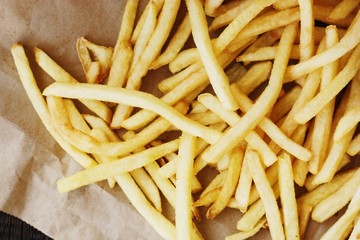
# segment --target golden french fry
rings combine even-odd
[[[207,22],[205,13],[202,6],[201,2],[197,0],[190,1],[186,1],[187,8],[188,8],[193,37],[203,64],[209,77],[209,80],[214,90],[220,101],[226,109],[233,110],[237,110],[237,105],[235,100],[231,92],[230,88],[229,81],[223,69],[217,59],[211,43],[209,34],[207,28]]]
[[[249,150],[254,155],[253,160],[248,162],[249,169],[261,199],[263,203],[270,231],[271,237],[274,239],[285,239],[283,226],[280,217],[280,213],[276,202],[276,198],[272,189],[266,177],[265,172],[258,156],[256,152]]]
[[[280,41],[279,46],[283,51],[279,51],[275,59],[274,66],[272,70],[268,86],[263,92],[254,105],[251,110],[247,112],[237,124],[227,131],[215,144],[208,148],[207,152],[203,156],[204,159],[211,163],[217,162],[225,153],[237,145],[250,131],[254,129],[258,122],[268,113],[269,109],[275,102],[280,92],[282,84],[282,76],[284,75],[290,52],[296,33],[296,24],[292,24],[286,27]]]
[[[296,85],[287,92],[280,98],[277,101],[272,109],[270,119],[275,123],[279,121],[282,118],[290,111],[294,104],[296,100],[299,96],[302,88]]]
[[[266,81],[270,75],[271,70],[272,66],[272,63],[268,61],[265,62],[257,63],[251,66],[246,73],[242,77],[235,81],[235,82],[239,87],[242,92],[247,95],[249,94],[257,87],[262,83]]]
[[[143,27],[134,45],[133,56],[131,60],[130,70],[129,72],[133,71],[133,69],[137,63],[142,54],[142,53],[146,46],[156,26],[158,10],[155,2],[153,1],[149,1],[148,10],[145,22]]]
[[[114,57],[113,56],[113,61],[111,66],[107,83],[107,85],[112,86],[121,87],[124,85],[128,72],[130,68],[130,63],[133,56],[133,51],[131,46],[129,42],[128,41],[124,41],[119,44],[118,51]]]
[[[35,48],[34,51],[36,61],[42,69],[46,72],[56,81],[72,82],[76,82],[78,81],[62,68],[44,52],[40,48]],[[79,101],[84,104],[87,108],[102,118],[105,122],[110,123],[112,116],[112,112],[110,108],[106,104],[99,101],[91,100],[86,100],[80,99]]]
[[[260,48],[252,52],[243,54],[239,56],[236,60],[239,62],[246,62],[263,61],[270,60],[274,59],[276,54],[277,48],[276,46],[272,46],[268,47],[264,47]],[[295,45],[292,50],[290,55],[290,59],[299,59],[299,46]]]
[[[336,127],[334,135],[334,141],[339,141],[352,129],[357,125],[360,120],[360,107],[354,107],[356,108],[351,109],[341,118]]]
[[[300,41],[299,45],[300,57],[300,62],[309,59],[314,53],[314,39],[313,35],[314,33],[314,26],[313,5],[313,1],[311,0],[301,0],[300,2],[299,0],[300,16],[300,22],[301,20],[300,29]]]
[[[35,110],[39,116],[44,125],[49,132],[65,151],[71,155],[80,165],[86,168],[92,167],[97,165],[96,161],[89,156],[85,153],[77,149],[64,140],[62,136],[58,132],[55,128],[53,122],[52,124],[51,118],[46,102],[42,96],[32,72],[26,55],[23,47],[21,43],[17,43],[12,46],[11,51],[17,69],[22,83],[26,92],[30,99]]]
[[[237,240],[248,239],[248,238],[253,236],[261,230],[261,228],[263,228],[266,222],[266,220],[267,219],[263,218],[256,224],[252,230],[243,232],[236,233],[232,235],[227,236],[225,239],[226,240]]]
[[[180,160],[177,164],[176,183],[176,198],[175,219],[176,223],[177,235],[177,239],[191,239],[192,231],[192,218],[191,207],[192,203],[191,188],[191,179],[193,176],[193,165],[195,154],[196,141],[196,137],[183,133],[180,139],[179,150],[179,156]]]
[[[249,205],[250,192],[252,184],[252,178],[250,173],[249,170],[247,161],[251,161],[253,159],[249,159],[249,155],[247,154],[249,149],[249,146],[245,151],[240,174],[237,188],[235,192],[235,198],[238,204],[238,206],[241,212],[246,212]]]
[[[125,41],[129,41],[133,32],[134,28],[135,20],[136,16],[136,12],[139,4],[139,0],[136,0],[132,1],[127,1],[124,11],[117,40],[115,45],[114,52],[112,59],[114,63],[114,59],[118,53],[121,42]]]
[[[151,69],[156,69],[169,63],[176,57],[185,44],[189,37],[191,33],[191,28],[190,21],[188,13],[183,19],[176,32],[173,36],[164,52],[150,65]]]
[[[356,192],[360,183],[360,170],[358,168],[352,177],[337,190],[329,196],[316,205],[312,213],[312,219],[318,222],[322,222],[331,217],[346,205],[352,198]]]
[[[286,72],[285,82],[291,81],[311,72],[318,68],[328,64],[333,61],[337,60],[342,56],[356,47],[360,41],[360,35],[359,31],[360,25],[360,14],[358,13],[348,30],[340,41],[336,44],[330,48],[319,54],[317,54],[309,59],[292,66],[289,66]],[[323,10],[319,10],[320,12]]]
[[[333,20],[338,20],[346,18],[359,4],[360,2],[359,0],[346,0],[342,1],[333,9],[328,17]]]
[[[187,128],[190,126],[194,127],[193,129],[186,131],[204,138],[204,139],[210,143],[214,143],[222,135],[219,132],[208,128],[200,124],[188,119],[159,99],[149,94],[125,89],[121,89],[108,86],[100,85],[95,86],[91,84],[83,84],[79,83],[75,84],[69,83],[61,83],[57,82],[46,88],[43,93],[45,95],[56,95],[71,98],[88,98],[111,102],[115,102],[123,104],[131,104],[136,107],[140,107],[154,111],[162,115],[174,125],[180,129]]]
[[[216,11],[221,5],[224,1],[225,0],[205,0],[204,6],[206,15],[211,16],[213,16]]]
[[[300,239],[298,218],[297,205],[295,195],[294,183],[294,179],[292,170],[292,166],[290,157],[286,154],[280,155],[278,160],[279,170],[279,182],[280,196],[283,216],[284,220],[284,224],[285,234],[286,239]]]
[[[360,189],[358,186],[358,188],[352,199],[349,204],[347,209],[345,213],[337,220],[335,224],[330,227],[321,238],[322,240],[333,239],[340,239],[344,234],[349,227],[351,228],[354,221],[360,211]]]
[[[241,168],[241,164],[243,160],[244,149],[240,147],[237,147],[232,150],[230,157],[230,161],[227,175],[225,179],[224,183],[218,196],[215,201],[208,210],[206,214],[207,218],[212,219],[220,213],[226,206],[231,197],[236,190],[237,182],[239,178]]]
[[[357,135],[357,136],[353,138],[353,139],[349,145],[348,149],[346,150],[349,155],[351,156],[355,156],[355,155],[360,153],[360,134]]]
[[[215,96],[206,93],[199,95],[198,100],[200,102],[214,112],[226,122],[231,126],[234,126],[241,118],[234,112],[225,109],[220,103]],[[275,162],[277,158],[275,154],[271,150],[268,146],[255,131],[251,131],[244,139],[251,145],[253,149],[255,149],[260,153],[263,158],[266,165],[271,165],[271,163]]]

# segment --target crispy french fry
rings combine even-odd
[[[22,83],[32,103],[35,110],[39,116],[44,125],[49,132],[65,151],[71,155],[80,165],[86,168],[92,167],[97,165],[95,160],[93,159],[85,153],[77,149],[64,140],[62,136],[58,132],[55,128],[51,120],[50,114],[46,102],[42,96],[32,72],[22,44],[17,43],[12,46],[11,51],[17,69]]]
[[[238,123],[226,132],[217,143],[211,146],[203,156],[204,159],[211,163],[217,162],[224,154],[238,144],[256,125],[269,111],[269,107],[274,104],[280,92],[282,84],[282,77],[284,74],[293,42],[296,34],[296,24],[292,24],[285,28],[284,32],[278,47],[284,51],[279,51],[275,59],[274,66],[271,73],[269,84],[258,99],[250,111],[247,112]]]
[[[75,82],[78,81],[62,68],[43,51],[39,48],[35,48],[34,51],[36,61],[42,69],[46,72],[56,81]],[[87,108],[102,118],[105,122],[110,123],[112,116],[112,112],[110,108],[106,104],[99,101],[90,100],[86,100],[80,99],[79,101],[84,104]]]
[[[360,153],[360,134],[357,135],[357,136],[353,138],[353,139],[349,145],[348,150],[347,148],[347,153],[351,156],[355,156],[355,155]]]
[[[299,2],[300,14],[300,22],[301,20],[300,29],[300,41],[299,45],[300,57],[300,62],[308,59],[313,55],[314,51],[314,36],[313,38],[314,30],[314,24],[313,7],[312,0],[300,0]]]
[[[156,69],[169,63],[176,57],[185,44],[189,37],[191,33],[191,28],[190,21],[188,13],[183,19],[176,32],[173,36],[164,52],[150,65],[151,69]]]
[[[178,161],[177,167],[176,180],[176,201],[175,216],[177,235],[177,239],[191,239],[192,231],[192,218],[191,207],[192,203],[191,188],[191,179],[193,176],[193,163],[195,155],[196,137],[183,133],[180,139],[179,152],[179,156],[182,161]]]
[[[349,227],[352,227],[353,222],[357,216],[360,211],[360,189],[359,186],[351,201],[350,202],[346,211],[336,222],[335,224],[331,226],[321,238],[322,240],[331,239],[340,239],[344,234]]]
[[[206,214],[207,218],[212,219],[220,213],[226,206],[231,197],[235,191],[239,177],[241,168],[241,164],[243,160],[244,148],[238,147],[232,150],[230,157],[230,161],[227,175],[225,179],[224,183],[218,196],[215,201],[208,210]]]
[[[217,59],[211,43],[209,34],[207,28],[207,22],[205,13],[202,6],[201,2],[197,0],[190,1],[186,1],[187,8],[188,8],[193,37],[203,64],[209,77],[209,80],[214,90],[220,101],[226,109],[233,110],[237,110],[237,105],[235,100],[231,92],[230,88],[229,81],[223,69]]]
[[[248,162],[249,169],[257,189],[264,205],[265,213],[266,214],[271,236],[274,239],[285,239],[283,226],[280,217],[280,213],[276,202],[276,198],[268,181],[266,177],[265,171],[264,171],[258,156],[256,158],[257,152],[253,151],[254,156],[253,161]]]
[[[359,0],[346,0],[342,1],[333,9],[328,17],[333,20],[338,20],[346,18],[359,4],[360,2]]]
[[[286,72],[285,82],[291,81],[311,72],[318,68],[328,64],[333,61],[339,58],[356,47],[360,41],[360,34],[358,30],[360,27],[360,14],[357,14],[350,27],[341,40],[336,44],[330,48],[319,54],[317,54],[309,59],[292,66],[289,66]]]
[[[358,168],[353,176],[335,192],[319,203],[315,206],[312,215],[312,219],[318,222],[322,222],[331,217],[348,203],[352,198],[357,190],[360,183],[360,171]]]
[[[296,198],[295,197],[294,180],[292,170],[292,166],[290,157],[286,154],[280,155],[278,160],[279,164],[279,182],[280,196],[284,222],[285,235],[286,239],[300,239],[298,218]]]
[[[357,125],[360,120],[360,107],[356,107],[352,109],[351,109],[341,118],[336,127],[334,135],[334,141],[339,141],[352,129]]]
[[[249,231],[236,233],[232,235],[227,236],[225,239],[226,240],[239,240],[246,239],[253,236],[260,231],[263,226],[264,228],[265,222],[266,224],[266,220],[267,219],[263,218],[255,225],[253,229]]]

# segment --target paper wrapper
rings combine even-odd
[[[0,15],[0,102],[0,147],[1,151],[0,164],[0,210],[16,216],[56,239],[160,239],[160,237],[136,211],[119,188],[109,189],[106,184],[91,185],[66,194],[57,193],[56,181],[81,169],[55,142],[43,126],[35,112],[19,80],[10,51],[11,45],[16,42],[23,42],[29,51],[36,46],[41,48],[63,67],[79,80],[85,79],[77,58],[75,44],[78,37],[84,36],[92,42],[107,46],[114,46],[119,29],[125,1],[117,1],[105,0],[101,1],[91,0],[82,1],[64,0],[51,1],[41,0],[22,1],[18,0],[7,0],[1,2]],[[236,232],[236,223],[240,216],[238,211],[226,210],[214,220],[203,220],[199,228],[205,239],[223,239],[226,235]],[[313,224],[307,234],[312,239],[317,239],[316,234],[325,230]],[[34,72],[41,81],[51,80],[33,63]],[[268,233],[263,231],[253,239],[268,239]],[[30,58],[32,53],[28,51]]]

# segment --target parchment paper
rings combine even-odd
[[[56,187],[56,181],[63,176],[67,176],[81,169],[54,141],[44,128],[32,107],[19,80],[9,49],[14,42],[22,41],[29,50],[36,46],[40,47],[69,72],[78,79],[84,79],[76,54],[75,44],[78,37],[84,36],[95,43],[110,46],[114,46],[119,28],[125,1],[105,0],[100,1],[92,0],[81,1],[67,0],[33,0],[29,1],[15,0],[0,0],[0,102],[0,209],[18,217],[55,239],[161,239],[158,235],[136,211],[118,187],[110,190],[106,184],[91,185],[66,194],[59,194]],[[236,232],[236,223],[240,216],[239,211],[227,210],[211,222],[205,219],[198,227],[206,239],[223,239],[226,235]],[[34,63],[33,67],[37,77],[42,81],[49,79]],[[269,235],[264,231],[253,239],[266,239]],[[312,229],[308,236],[315,236]],[[318,231],[317,224],[311,228]],[[27,51],[31,57],[31,51]]]

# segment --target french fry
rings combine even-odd
[[[65,151],[71,155],[80,165],[86,168],[92,167],[97,165],[96,161],[89,156],[85,153],[77,149],[64,140],[62,136],[58,132],[55,128],[51,120],[50,114],[46,102],[42,96],[30,67],[28,60],[23,47],[21,43],[17,43],[12,46],[11,51],[12,55],[22,83],[26,92],[30,99],[35,110],[39,116],[44,125],[49,132]]]
[[[359,238],[360,234],[360,223],[359,219],[357,219],[354,225],[355,225],[349,237],[349,240],[355,240]]]
[[[300,57],[300,62],[309,59],[314,53],[314,36],[313,38],[314,30],[314,21],[312,0],[301,0],[300,2],[299,0],[300,16],[300,22],[301,20],[300,29],[300,41],[299,45]]]
[[[119,53],[114,57],[112,65],[109,74],[107,85],[111,86],[122,87],[126,81],[126,77],[130,68],[130,63],[133,56],[133,51],[129,42],[128,41],[125,41],[121,42],[118,48]]]
[[[215,201],[208,210],[206,214],[207,218],[212,219],[220,213],[226,206],[231,197],[235,191],[239,177],[241,169],[241,164],[243,160],[244,149],[240,147],[233,149],[230,156],[230,161],[227,175],[225,179],[224,183],[218,196]]]
[[[308,167],[310,172],[313,174],[317,174],[323,163],[328,149],[328,143],[330,139],[330,133],[327,129],[331,128],[332,122],[332,118],[334,111],[335,104],[335,100],[332,100],[319,112],[315,118],[314,125],[314,131],[312,137],[311,149],[313,153],[313,157],[309,163]],[[320,90],[325,88],[326,85],[329,84],[336,75],[338,71],[338,61],[335,61],[330,64],[323,67],[321,81],[320,86]],[[326,47],[328,48],[332,46],[338,42],[338,36],[337,31],[335,27],[327,27],[326,32]]]
[[[110,162],[105,164],[99,165],[90,169],[84,170],[73,175],[62,179],[58,180],[58,189],[60,192],[64,192],[68,191],[99,181],[106,179],[115,175],[118,173],[124,172],[131,171],[137,168],[142,167],[169,153],[174,151],[178,149],[179,140],[175,140],[163,144],[159,146],[148,149],[142,152],[125,157],[116,161]],[[134,159],[138,159],[138,161],[134,161]]]
[[[284,75],[289,56],[296,32],[296,24],[291,24],[285,28],[285,29],[278,47],[284,51],[279,51],[275,59],[274,66],[272,70],[268,86],[263,92],[251,110],[246,113],[238,123],[226,132],[217,143],[211,146],[203,156],[204,159],[211,163],[217,162],[224,153],[228,151],[238,144],[256,125],[269,111],[269,107],[274,104],[280,92],[282,84],[282,76]]]
[[[340,120],[337,125],[335,130],[334,137],[334,142],[342,140],[340,139],[342,138],[357,125],[360,120],[360,107],[356,107],[352,109],[351,109],[347,112],[345,114]]]
[[[258,125],[271,139],[288,152],[304,161],[308,161],[311,157],[312,153],[298,144],[295,143],[282,132],[271,120],[264,116],[263,120],[258,123]],[[236,94],[234,94],[237,100],[239,105],[244,112],[250,111],[253,106],[252,101],[245,96],[247,95],[242,94],[237,87],[232,88]],[[268,163],[264,158],[264,163],[268,166],[273,162],[269,161]]]
[[[155,97],[149,94],[138,92],[132,90],[113,88],[114,87],[100,85],[96,86],[90,84],[86,84],[54,83],[46,88],[43,93],[45,95],[61,95],[62,97],[75,98],[90,98],[104,101],[115,102],[123,104],[127,104],[131,103],[135,107],[140,107],[154,111],[164,115],[166,113],[167,117],[163,116],[181,130],[186,124],[186,128],[191,126],[195,127],[187,132],[194,134],[196,133],[210,143],[214,143],[221,135],[218,131],[212,130],[186,118],[177,111]]]
[[[358,30],[360,27],[360,14],[357,14],[351,25],[348,30],[340,41],[336,44],[330,48],[319,54],[317,54],[309,59],[292,66],[289,66],[287,70],[284,82],[292,81],[299,78],[304,75],[309,73],[338,59],[356,47],[360,41],[360,34]]]
[[[308,121],[314,116],[328,103],[335,97],[337,93],[338,93],[354,78],[357,72],[360,67],[360,62],[358,59],[360,52],[360,47],[357,47],[351,56],[347,64],[342,71],[339,72],[333,80],[310,101],[304,106],[300,109],[298,113],[295,114],[294,118],[298,123],[302,124]]]
[[[360,188],[358,188],[351,201],[350,202],[346,211],[336,222],[335,224],[331,226],[321,238],[322,240],[331,239],[340,239],[344,234],[349,227],[352,227],[353,222],[357,216],[360,210]]]
[[[241,118],[234,112],[225,109],[220,103],[214,95],[208,94],[203,94],[198,97],[198,101],[215,113],[231,126],[234,126]],[[244,139],[255,149],[260,153],[263,158],[266,165],[271,165],[271,163],[275,162],[277,158],[275,154],[268,148],[268,146],[255,131],[251,131]]]
[[[185,44],[189,37],[191,33],[191,28],[190,21],[188,13],[183,19],[176,32],[173,36],[164,52],[151,64],[150,68],[152,69],[156,69],[169,63],[174,60],[174,59],[178,54]]]
[[[335,25],[339,27],[347,28],[352,25],[351,24],[351,23],[354,18],[356,13],[351,12],[351,13],[346,16],[345,18],[339,19],[332,19],[329,17],[334,9],[335,7],[327,5],[321,3],[319,4],[315,4],[313,5],[314,13],[314,19],[325,23]],[[318,11],[321,10],[323,11]]]
[[[38,48],[34,48],[35,59],[39,66],[56,81],[76,82],[78,81],[62,68],[43,51]],[[110,108],[106,104],[99,101],[90,100],[86,100],[80,99],[79,101],[84,104],[87,108],[102,118],[105,122],[110,123],[112,116],[112,112]]]
[[[225,239],[226,240],[239,240],[246,239],[253,236],[261,230],[261,228],[263,228],[266,222],[266,220],[267,219],[263,218],[255,225],[253,229],[249,231],[236,233],[232,235],[227,236]]]
[[[220,101],[226,109],[233,110],[237,110],[237,105],[235,100],[231,92],[230,88],[229,81],[223,69],[220,64],[216,58],[216,54],[213,49],[210,38],[207,28],[207,22],[205,13],[202,6],[201,2],[197,0],[191,1],[186,1],[187,8],[189,12],[190,22],[191,24],[193,37],[201,59],[204,66],[209,77],[209,80],[214,90]]]
[[[239,3],[228,11],[224,11],[223,13],[215,17],[212,22],[209,28],[209,31],[212,32],[216,31],[218,29],[227,25],[234,19],[235,19],[238,14],[242,11],[243,11],[250,5],[251,1],[247,0],[243,1],[239,1]]]
[[[142,13],[137,23],[131,36],[131,38],[130,42],[134,45],[136,42],[144,26],[146,19],[147,15],[148,17],[148,12],[151,4],[152,4],[151,2],[155,3],[156,7],[156,9],[161,10],[162,7],[164,3],[164,0],[161,0],[157,1],[149,1]],[[159,15],[159,10],[158,13]]]
[[[316,176],[313,181],[314,184],[318,184],[326,182],[332,179],[337,169],[337,168],[341,161],[342,157],[345,153],[351,141],[353,135],[355,131],[355,126],[340,140],[332,143],[329,149],[329,152],[326,158],[322,167],[319,172]],[[357,106],[359,100],[360,94],[359,96],[360,79],[358,75],[352,82],[350,88],[348,101],[345,109],[345,113],[349,111],[355,106]]]
[[[132,72],[134,68],[142,54],[142,53],[146,46],[156,26],[157,20],[157,15],[159,11],[154,1],[149,1],[149,5],[147,14],[145,22],[143,27],[135,43],[133,51],[133,56],[131,60],[131,65],[129,72]]]
[[[213,16],[216,11],[223,2],[225,0],[205,0],[204,6],[206,15],[211,16]]]
[[[207,207],[214,203],[219,196],[221,189],[222,188],[217,188],[212,190],[211,190],[202,195],[196,202],[194,202],[193,206],[196,207],[205,206]]]
[[[192,218],[191,207],[192,203],[191,188],[191,179],[193,176],[193,163],[195,155],[196,137],[191,136],[184,133],[180,139],[179,152],[179,156],[181,160],[177,162],[176,185],[176,201],[175,216],[177,235],[177,239],[191,239],[192,231]]]
[[[358,168],[353,176],[342,186],[336,191],[316,205],[312,213],[312,219],[318,222],[322,222],[331,217],[348,203],[352,198],[357,190],[360,183],[360,171]]]
[[[347,148],[347,153],[351,156],[355,156],[355,155],[360,153],[360,134],[357,135],[357,136],[353,138],[353,139],[349,145],[348,150]]]
[[[251,153],[254,154],[253,161],[248,162],[249,169],[259,194],[264,207],[271,236],[274,239],[285,239],[283,226],[281,221],[280,214],[277,204],[276,200],[277,198],[274,193],[268,181],[264,170],[261,164],[260,160],[255,151]]]
[[[113,49],[106,47],[97,45],[87,40],[83,36],[77,40],[77,47],[78,55],[88,82],[91,83],[97,83],[101,82],[108,76],[111,64],[111,58],[113,53]],[[90,51],[94,57],[94,62],[91,58]]]
[[[284,224],[285,234],[286,239],[300,239],[298,218],[296,198],[295,197],[294,180],[292,170],[292,166],[290,157],[286,154],[280,155],[278,160],[279,164],[279,182],[280,196],[283,216],[284,220]]]
[[[290,111],[294,104],[296,100],[299,96],[302,88],[296,85],[283,96],[277,100],[271,112],[270,119],[275,123],[279,121],[282,118]]]
[[[271,70],[272,66],[272,63],[268,61],[264,62],[257,63],[251,66],[246,73],[242,77],[235,81],[235,82],[239,87],[242,92],[247,95],[249,94],[257,87],[262,83],[266,81],[270,75]]]
[[[149,67],[154,60],[160,53],[161,49],[170,33],[172,27],[174,23],[180,4],[180,0],[175,0],[173,1],[165,1],[155,29],[147,45],[137,63],[134,67],[132,71],[129,73],[125,88],[129,89],[133,89],[137,90],[140,89],[142,76],[145,76],[148,71]],[[134,108],[126,105],[121,104],[117,106],[117,107],[114,113],[111,124],[115,126],[119,126],[124,119],[128,118]]]
[[[252,184],[252,178],[250,173],[249,170],[247,161],[252,161],[249,158],[248,152],[249,148],[247,148],[244,154],[244,158],[243,160],[240,174],[237,188],[235,192],[235,198],[238,204],[238,207],[242,213],[246,212],[249,205],[250,192]]]
[[[126,5],[125,6],[124,12],[121,23],[120,28],[114,50],[113,59],[113,63],[114,59],[118,53],[121,42],[125,41],[129,41],[133,32],[134,28],[136,13],[139,4],[139,0],[134,0],[136,1],[127,1]]]
[[[265,47],[259,48],[253,52],[247,53],[239,56],[236,60],[239,62],[247,62],[262,61],[271,60],[275,58],[277,48],[275,45],[274,47],[270,46],[271,47]],[[290,59],[299,59],[300,57],[299,50],[299,46],[295,45],[292,50],[290,54]]]
[[[345,1],[341,1],[331,12],[329,16],[330,19],[334,20],[338,20],[343,19],[346,17],[359,5],[360,1],[358,0],[353,1],[347,0],[343,0]]]
[[[197,49],[198,48],[191,48],[181,51],[169,64],[169,68],[170,72],[174,74],[182,70],[187,67],[196,63],[199,59],[199,53]]]

